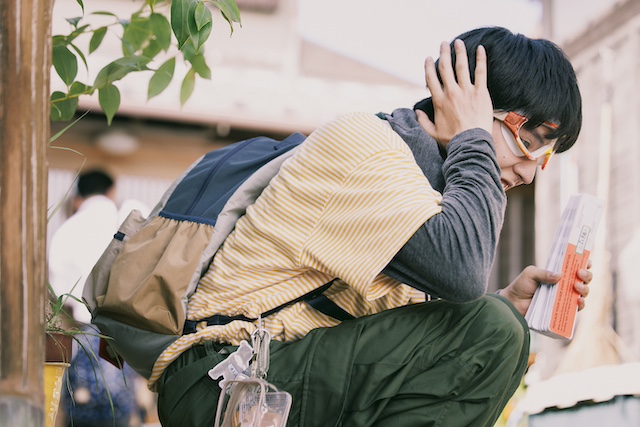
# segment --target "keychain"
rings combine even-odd
[[[262,317],[258,318],[258,326],[251,336],[252,346],[243,340],[237,350],[209,371],[209,376],[215,380],[223,376],[219,384],[222,390],[219,397],[214,427],[285,427],[288,417],[292,401],[291,394],[281,391],[266,381],[270,360],[269,346],[271,338],[269,333],[263,326]]]
[[[252,340],[253,355],[254,357],[252,367],[252,377],[262,379],[266,378],[270,360],[270,353],[269,346],[271,339],[269,332],[263,327],[262,318],[258,317],[258,328],[251,334]]]

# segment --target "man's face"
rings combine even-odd
[[[548,157],[540,156],[531,160],[515,142],[512,130],[508,129],[502,121],[494,118],[492,135],[494,140],[498,163],[501,169],[501,181],[505,191],[520,185],[533,182],[538,166],[546,163]],[[530,130],[523,127],[518,130],[519,143],[523,146],[529,148],[535,153],[544,153],[554,145],[556,141],[545,138],[553,129],[547,125],[542,125]]]

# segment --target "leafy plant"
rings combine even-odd
[[[79,348],[87,353],[94,360],[98,362],[99,358],[91,348],[87,346],[85,340],[81,339],[82,336],[95,336],[109,340],[110,338],[99,333],[93,326],[80,323],[72,318],[65,310],[65,302],[69,299],[85,304],[71,293],[67,293],[57,296],[49,283],[48,288],[49,297],[48,302],[45,306],[45,331],[47,335],[51,336],[56,340],[55,335],[66,335],[71,337],[77,344]]]
[[[100,357],[91,346],[89,337],[95,337],[105,339],[109,345],[110,337],[101,334],[94,327],[77,322],[64,310],[65,303],[69,298],[85,304],[71,293],[67,293],[57,296],[49,283],[48,286],[49,299],[45,307],[45,330],[47,338],[58,348],[62,356],[61,361],[71,363],[71,341],[75,342],[79,350],[84,352],[90,362],[96,381],[101,381],[106,384],[105,374],[100,364]],[[112,396],[109,388],[105,387],[112,415],[115,417],[115,410]],[[66,387],[73,402],[74,395],[67,371],[66,380]],[[122,376],[126,384],[126,379],[123,371]],[[118,366],[122,370],[123,366]]]
[[[70,33],[65,35],[54,35],[52,39],[52,64],[57,74],[65,84],[67,91],[55,91],[50,95],[51,119],[55,121],[67,121],[72,119],[78,106],[79,96],[98,94],[99,103],[110,125],[120,105],[120,91],[115,83],[133,73],[152,71],[147,92],[148,100],[163,92],[175,77],[176,60],[181,57],[189,66],[181,84],[180,101],[183,106],[193,93],[197,76],[208,80],[212,76],[204,55],[204,44],[209,37],[212,29],[212,14],[209,6],[216,8],[228,23],[232,34],[234,22],[240,24],[240,15],[235,0],[145,0],[142,6],[127,19],[121,19],[113,13],[105,11],[90,13],[112,18],[112,23],[96,27],[86,23],[83,0],[76,0],[81,9],[82,16],[66,19],[71,26]],[[113,34],[120,38],[122,56],[109,63],[98,72],[92,85],[77,80],[79,61],[88,69],[87,56],[99,49],[108,34]],[[90,36],[87,51],[83,51],[77,42],[80,38]],[[178,47],[178,52],[169,56],[170,47]],[[162,57],[162,63],[156,66],[154,61]],[[170,14],[170,21],[165,17]]]

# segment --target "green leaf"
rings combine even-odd
[[[84,54],[78,47],[73,44],[70,44],[71,47],[81,59],[84,64],[86,69],[88,70],[88,65]]]
[[[175,69],[175,61],[176,63],[175,57],[168,60],[158,68],[158,69],[151,78],[149,84],[148,95],[148,99],[152,98],[163,92],[169,85],[173,77]]]
[[[237,5],[235,0],[219,0],[217,1],[213,1],[213,4],[218,7],[225,17],[227,19],[231,22],[241,23],[240,13]]]
[[[73,32],[68,35],[56,35],[52,37],[52,46],[63,45],[68,45],[72,43],[78,36],[84,34],[85,30],[90,27],[87,24],[73,31]]]
[[[211,79],[211,70],[207,65],[203,54],[202,52],[192,57],[189,61],[192,65],[193,68],[200,77],[207,79]]]
[[[201,31],[204,26],[212,22],[212,16],[211,12],[207,6],[203,2],[199,2],[196,7],[195,12],[195,21],[198,31]]]
[[[55,91],[51,94],[50,98],[50,102],[54,103],[52,102],[58,101],[67,97],[67,96],[68,95],[63,92],[59,91]]]
[[[72,119],[77,109],[78,105],[78,98],[71,98],[66,100],[59,103],[55,104],[60,112],[60,121],[68,121]]]
[[[69,96],[73,96],[77,97],[80,95],[86,94],[90,94],[92,88],[88,86],[83,83],[75,81],[71,86],[69,90]]]
[[[84,5],[82,0],[76,0],[76,1],[80,6],[82,10],[82,11],[84,15]]]
[[[159,14],[152,14],[149,18],[149,28],[151,35],[148,40],[147,44],[142,51],[142,56],[149,58],[155,58],[156,55],[162,51],[167,51],[171,45],[171,35],[172,37],[171,27],[168,20],[163,16]]]
[[[51,121],[67,121],[72,119],[78,106],[78,98],[68,98],[67,94],[59,91],[56,91],[51,94],[50,101],[51,108],[50,115]]]
[[[150,29],[153,35],[155,35],[155,39],[162,49],[162,50],[166,51],[170,48],[171,44],[171,35],[172,33],[170,24],[166,17],[161,14],[152,13],[149,18]]]
[[[195,75],[196,75],[195,71],[192,67],[186,74],[181,86],[180,97],[181,106],[185,104],[192,94],[195,86]]]
[[[196,2],[198,0],[173,0],[171,3],[171,26],[178,42],[178,48],[181,49],[184,44],[189,38],[190,34],[189,33],[188,21],[189,17],[189,9],[191,4]]]
[[[61,109],[54,103],[54,101],[65,98],[66,94],[62,92],[58,91],[54,91],[50,97],[50,119],[53,121],[61,121],[60,116],[61,118],[62,113]]]
[[[130,57],[125,57],[117,59],[114,63],[124,66],[131,67],[133,71],[141,71],[150,70],[146,66],[150,61],[151,59],[140,56],[128,56]]]
[[[191,61],[191,60],[196,54],[195,49],[194,47],[191,39],[189,39],[183,46],[181,49],[183,56],[186,61]]]
[[[49,144],[53,143],[56,140],[69,129],[90,112],[90,108],[89,110],[85,111],[82,115],[59,131],[54,135],[50,137]],[[84,157],[85,156],[78,152],[67,147],[59,147],[51,146],[52,148],[67,149],[76,153]],[[59,209],[60,205],[58,205],[52,214],[48,216],[48,220],[50,220],[58,209]],[[66,199],[66,193],[65,196]]]
[[[238,22],[241,26],[240,13],[235,0],[219,0],[217,1],[212,1],[212,4],[218,8],[227,22],[229,23],[231,34],[233,34],[233,22]]]
[[[61,121],[60,116],[61,118],[61,110],[54,104],[50,104],[50,120],[54,122],[57,121]]]
[[[124,77],[131,72],[149,70],[149,69],[146,65],[150,62],[149,58],[138,56],[130,56],[128,57],[124,57],[112,62],[100,70],[93,85],[94,89],[101,89]]]
[[[57,35],[52,37],[52,47],[62,46],[66,46],[68,44],[66,40],[66,36]]]
[[[68,86],[74,81],[78,70],[77,57],[65,46],[58,46],[52,49],[52,63],[57,73],[64,82]]]
[[[129,40],[123,37],[122,40],[122,52],[124,56],[131,56],[135,55],[135,51],[136,51],[135,47],[131,44]]]
[[[70,34],[66,37],[67,42],[69,42],[69,43],[79,36],[85,33],[85,32],[89,27],[89,25],[84,25],[78,28],[77,28]]]
[[[151,39],[147,45],[143,50],[141,55],[147,58],[151,59],[155,58],[156,55],[162,51],[162,49],[160,45],[156,39]]]
[[[122,37],[123,43],[123,51],[125,55],[131,55],[142,49],[142,47],[153,35],[150,29],[148,17],[138,17],[131,19],[130,23],[126,26]]]
[[[66,18],[65,20],[74,27],[77,27],[77,25],[80,21],[83,18],[81,17],[75,17],[73,18]]]
[[[101,27],[94,31],[93,35],[90,41],[89,48],[89,53],[93,52],[99,47],[103,40],[107,32],[107,27]]]
[[[107,85],[107,86],[99,90],[99,103],[107,119],[108,125],[111,125],[113,118],[119,107],[120,103],[120,93],[117,87],[113,85]]]
[[[188,15],[189,16],[188,23],[188,27],[191,40],[195,48],[195,51],[198,52],[203,44],[208,38],[211,32],[212,26],[212,22],[205,23],[200,31],[197,27],[197,9],[199,5],[203,5],[206,10],[206,7],[200,2],[191,4]]]
[[[114,13],[106,11],[95,11],[97,12],[92,12],[92,15],[98,15],[109,16],[113,17],[117,19],[118,17]]]

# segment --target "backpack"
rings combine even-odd
[[[298,132],[281,141],[262,136],[239,142],[210,152],[194,162],[181,176],[176,179],[146,219],[134,209],[125,220],[87,278],[83,292],[83,298],[92,314],[92,323],[106,336],[110,337],[109,344],[124,361],[145,378],[149,378],[154,363],[161,353],[184,332],[188,299],[195,291],[199,279],[206,271],[216,252],[233,228],[238,219],[260,194],[283,163],[307,137]]]
[[[87,278],[83,291],[83,298],[92,315],[91,321],[108,340],[101,339],[100,355],[118,367],[123,361],[146,379],[150,377],[154,363],[163,351],[183,334],[195,332],[195,325],[204,320],[209,325],[221,325],[236,320],[255,321],[242,316],[229,317],[218,315],[196,321],[186,320],[188,299],[195,291],[200,278],[205,274],[215,254],[240,218],[278,172],[282,164],[307,137],[299,133],[295,133],[280,141],[262,136],[239,142],[210,152],[194,162],[169,188],[147,218],[134,209],[125,220]],[[261,314],[263,318],[291,304],[302,301],[325,314],[341,321],[354,318],[322,293],[332,285],[332,281],[311,292]]]

